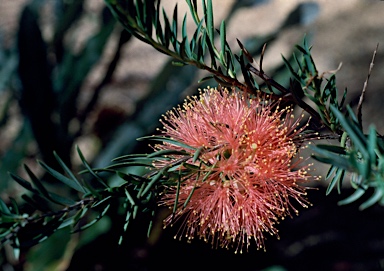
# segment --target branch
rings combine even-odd
[[[360,96],[357,108],[357,113],[358,121],[360,125],[361,128],[363,128],[362,121],[362,105],[364,100],[365,94],[368,84],[372,70],[373,70],[374,62],[378,48],[379,44],[377,44],[376,48],[374,51],[372,59],[370,65],[367,77],[364,83],[364,84],[361,95]]]

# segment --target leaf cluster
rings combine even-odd
[[[333,104],[341,108],[344,100],[339,103],[334,75],[327,79],[319,75],[309,51],[308,45],[305,41],[303,47],[296,47],[303,56],[303,62],[294,56],[295,64],[284,58],[285,63],[298,81],[306,87],[305,95],[315,101],[318,108],[314,109],[302,100],[302,90],[291,86],[287,88],[270,77],[263,71],[263,57],[265,49],[265,43],[261,50],[260,65],[256,64],[253,58],[253,53],[248,50],[241,41],[237,40],[240,50],[237,54],[231,49],[227,40],[226,25],[224,19],[216,29],[214,25],[214,14],[211,0],[203,0],[201,4],[203,13],[200,18],[197,1],[187,0],[190,14],[195,24],[195,29],[191,36],[187,30],[187,14],[183,15],[182,24],[179,25],[177,4],[171,17],[166,13],[161,5],[161,1],[152,2],[137,0],[105,0],[116,17],[131,34],[164,54],[168,55],[174,59],[173,63],[177,65],[192,65],[211,74],[198,81],[202,82],[212,78],[222,86],[233,87],[249,93],[254,93],[259,90],[270,93],[273,99],[281,98],[288,102],[296,104],[305,110],[317,121],[323,126],[330,127],[333,131],[337,129],[336,120],[326,104]],[[296,24],[292,18],[294,11],[285,22],[284,27]],[[260,88],[258,79],[265,83],[266,88]],[[320,85],[325,79],[329,82],[320,90]],[[299,65],[299,75],[294,70],[296,65]]]
[[[361,130],[362,125],[353,118],[354,114],[351,109],[346,109],[344,105],[347,93],[346,88],[340,98],[336,82],[336,70],[320,74],[311,55],[311,49],[305,37],[302,45],[296,45],[297,53],[293,54],[293,62],[282,57],[293,78],[289,88],[285,87],[266,75],[263,70],[262,64],[265,45],[261,54],[260,65],[256,67],[252,55],[239,40],[238,43],[241,50],[239,54],[233,53],[226,39],[226,26],[224,20],[216,30],[213,21],[212,1],[202,1],[203,15],[201,19],[197,7],[197,1],[187,0],[191,15],[196,27],[191,37],[187,32],[187,15],[183,16],[181,28],[178,23],[179,14],[175,5],[172,18],[161,8],[160,1],[155,2],[106,0],[109,6],[119,20],[131,34],[165,54],[175,59],[175,63],[182,65],[193,65],[200,69],[208,71],[211,75],[203,79],[214,78],[220,85],[233,87],[252,93],[260,88],[255,78],[263,79],[267,89],[262,90],[298,106],[305,110],[318,125],[314,125],[318,131],[325,130],[327,134],[318,138],[340,138],[340,146],[328,145],[315,146],[315,159],[331,165],[327,178],[333,176],[328,189],[328,194],[336,185],[340,191],[341,183],[347,172],[353,172],[351,182],[358,188],[356,193],[361,196],[366,189],[371,186],[376,188],[373,198],[366,203],[363,207],[369,206],[381,199],[382,191],[377,180],[381,178],[380,164],[381,151],[378,144],[379,140],[374,129],[370,131],[368,136],[364,135]],[[215,46],[215,37],[218,33],[220,46]],[[238,77],[239,69],[243,78],[243,83]],[[348,118],[341,113],[347,110]],[[351,146],[346,146],[346,141],[351,142]],[[355,193],[350,199],[356,199]],[[345,200],[346,204],[353,200]],[[309,99],[309,104],[305,99]]]
[[[90,175],[94,183],[77,177],[55,153],[55,157],[65,173],[59,172],[40,160],[39,162],[42,168],[56,179],[72,189],[76,194],[71,197],[60,195],[47,189],[43,181],[36,176],[28,166],[23,166],[29,178],[29,181],[11,172],[11,177],[28,192],[21,196],[25,204],[20,205],[15,199],[10,198],[8,203],[0,199],[0,237],[2,245],[10,243],[16,252],[22,247],[29,247],[43,241],[59,229],[70,227],[74,233],[82,231],[92,226],[106,215],[109,208],[117,199],[125,212],[125,222],[122,232],[126,231],[130,222],[138,217],[141,212],[149,212],[152,218],[155,214],[159,191],[165,186],[176,186],[180,187],[180,183],[185,179],[196,173],[199,168],[193,164],[199,159],[200,151],[176,141],[163,137],[148,137],[152,140],[183,147],[188,147],[195,155],[181,151],[159,151],[148,154],[125,155],[117,158],[109,166],[102,168],[91,168],[79,148],[76,149],[85,169],[78,173]],[[146,168],[147,173],[140,175],[130,173],[127,169],[138,167]],[[116,185],[110,186],[107,180],[111,174],[119,178],[120,182]],[[161,161],[167,165],[158,169],[153,165],[153,161]],[[168,157],[172,154],[180,157],[176,162]],[[148,236],[151,232],[152,221],[148,228]],[[179,207],[176,199],[174,210]],[[106,178],[101,176],[106,173],[110,175]],[[123,233],[119,241],[123,242]],[[192,159],[192,164],[187,162]]]
[[[226,39],[226,26],[224,20],[220,25],[219,29],[215,29],[213,13],[212,1],[202,1],[203,17],[200,17],[196,0],[188,0],[187,3],[194,22],[196,26],[194,33],[190,37],[187,30],[187,14],[184,15],[181,24],[179,24],[179,16],[177,5],[175,6],[171,19],[161,6],[161,1],[137,1],[133,0],[123,1],[107,0],[106,2],[118,19],[130,33],[142,41],[149,44],[159,51],[172,57],[175,65],[193,65],[200,69],[207,70],[211,75],[201,80],[202,81],[213,78],[223,85],[230,86],[234,86],[245,89],[245,86],[237,80],[236,64],[236,60],[241,61],[242,57],[233,54]],[[215,45],[215,35],[219,35],[220,43],[220,48]],[[258,86],[254,84],[249,86],[254,89]]]
[[[357,200],[361,197],[371,188],[374,192],[365,202],[360,205],[360,209],[365,209],[377,203],[384,204],[384,162],[383,158],[384,148],[384,143],[382,137],[378,135],[376,130],[373,125],[370,126],[368,134],[364,134],[358,121],[352,110],[348,106],[348,115],[344,116],[337,108],[331,106],[331,110],[339,122],[344,131],[343,135],[340,142],[340,146],[326,145],[318,145],[312,147],[315,152],[314,158],[320,161],[331,165],[326,178],[331,180],[327,192],[328,195],[335,186],[340,194],[343,180],[347,172],[351,173],[350,184],[357,190],[351,195],[338,203],[342,204],[348,204]]]
[[[290,64],[288,60],[283,57],[283,59],[290,71],[294,79],[298,82],[301,87],[300,90],[315,106],[316,113],[312,114],[321,119],[322,125],[329,129],[329,130],[338,134],[341,133],[341,127],[338,119],[331,108],[334,107],[338,110],[343,110],[344,103],[346,98],[347,90],[345,90],[339,103],[339,95],[336,83],[336,75],[333,71],[329,77],[325,77],[325,74],[319,74],[314,61],[311,55],[311,49],[306,38],[304,38],[302,47],[301,45],[295,45],[300,54],[299,58],[295,53],[294,56],[295,63],[298,68],[296,69]],[[314,110],[299,97],[299,92],[293,90],[292,93],[295,97],[295,101],[303,108],[312,113]]]

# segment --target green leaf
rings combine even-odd
[[[149,180],[146,178],[136,175],[128,173],[120,172],[121,171],[117,172],[118,176],[125,181],[129,183],[131,183],[135,185],[138,185],[144,182],[147,183]]]
[[[206,81],[213,79],[215,77],[213,75],[209,75],[209,76],[204,77],[198,81],[199,84]]]
[[[56,159],[60,165],[63,169],[74,182],[80,187],[82,191],[79,191],[84,193],[88,192],[81,183],[80,183],[72,172],[62,160],[57,154],[58,153],[54,152],[54,155]]]
[[[173,39],[176,40],[177,40],[178,26],[178,10],[177,6],[178,8],[177,2],[174,8],[173,17],[172,27]]]
[[[49,194],[50,198],[52,201],[61,205],[70,206],[76,203],[77,202],[69,198],[63,197],[54,193],[50,192]]]
[[[18,215],[20,214],[18,205],[15,199],[11,197],[9,197],[10,202],[11,200],[11,206],[13,206],[9,209],[12,210],[14,214]]]
[[[132,206],[136,205],[136,204],[133,198],[130,194],[128,190],[127,189],[123,190],[125,191],[126,196],[128,200]]]
[[[104,187],[109,188],[109,187],[95,171],[93,170],[92,169],[85,159],[85,158],[80,149],[77,145],[76,148],[76,149],[81,160],[84,166],[85,166],[89,173],[91,173],[99,183],[103,185]]]
[[[50,192],[47,191],[44,187],[41,182],[34,174],[29,168],[26,164],[24,167],[27,172],[27,173],[32,181],[38,189],[34,189],[30,183],[22,178],[11,173],[11,177],[22,186],[35,194],[41,195],[45,197],[46,199],[51,201],[60,205],[71,205],[75,203],[75,201],[60,196],[54,193]]]
[[[205,43],[209,51],[209,52],[211,59],[211,67],[216,70],[218,69],[218,68],[215,57],[215,49],[213,43],[214,41],[210,39],[208,35],[206,33],[208,32],[206,32],[202,35],[205,35]]]
[[[163,46],[164,44],[165,48],[169,48],[170,43],[172,39],[172,32],[171,27],[167,14],[166,14],[164,9],[163,8],[164,25],[164,35]]]
[[[202,151],[203,149],[204,151],[204,147],[199,147],[194,154],[193,157],[192,163],[195,163],[198,159]]]
[[[182,33],[182,38],[183,40],[187,38],[188,34],[187,33],[187,18],[186,13],[183,18],[182,26],[182,30],[181,35]]]
[[[338,184],[338,193],[340,194],[341,190],[340,192],[341,183],[343,179],[345,174],[345,170],[338,168],[337,169],[335,175],[332,179],[328,186],[326,191],[326,195],[329,195],[331,191],[332,191],[336,184]],[[336,167],[332,167],[335,168],[336,170]]]
[[[370,207],[381,200],[382,199],[384,194],[383,192],[383,188],[379,187],[375,188],[373,195],[366,201],[362,204],[359,207],[360,210],[363,210],[369,207]],[[378,180],[381,182],[383,182],[383,180]]]
[[[320,144],[316,145],[316,148],[328,151],[334,153],[338,154],[345,155],[347,154],[345,148],[340,146],[330,145],[323,144]]]
[[[330,177],[331,176],[336,172],[338,168],[332,165],[331,165],[325,177],[325,179],[329,179]]]
[[[190,192],[186,200],[183,205],[183,208],[185,208],[188,204],[189,203],[192,196],[196,188],[196,183],[198,182],[195,182],[193,187]]]
[[[48,192],[45,188],[41,182],[30,169],[27,165],[24,165],[24,168],[30,178],[32,182],[40,193],[45,197],[48,199],[50,199],[50,196]]]
[[[169,155],[189,155],[188,153],[183,150],[179,151],[180,150],[173,150],[165,149],[167,150],[162,150],[154,152],[146,156],[149,158],[152,158],[157,157]]]
[[[221,23],[220,28],[220,39],[221,49],[221,53],[220,55],[222,59],[221,63],[225,63],[224,58],[224,53],[226,50],[226,33],[225,22],[224,19]]]
[[[160,141],[164,143],[169,143],[169,144],[177,146],[183,148],[194,150],[196,150],[197,149],[188,145],[177,141],[166,137],[158,136],[146,136],[136,139],[139,141],[145,140],[147,139],[155,141]]]
[[[80,182],[75,181],[72,179],[70,179],[52,168],[47,165],[43,162],[42,161],[38,161],[41,166],[50,174],[56,179],[62,182],[68,186],[79,192],[83,193],[87,193],[87,192],[83,186],[78,183]]]
[[[192,17],[196,25],[199,24],[200,20],[198,15],[196,7],[197,7],[197,5],[196,0],[186,0],[187,3],[190,9],[190,11],[192,15]]]
[[[34,194],[33,197],[28,196],[27,194],[24,194],[20,197],[30,205],[36,209],[44,212],[48,212],[52,211],[48,206],[47,201],[38,194]]]
[[[351,203],[357,200],[362,196],[363,196],[366,191],[367,190],[359,187],[354,193],[345,199],[338,202],[338,205],[346,205]]]
[[[142,162],[138,161],[133,161],[135,162],[125,162],[113,164],[106,167],[102,169],[93,169],[97,171],[110,170],[114,170],[122,168],[127,168],[135,166],[146,167],[153,167],[151,163],[152,162],[146,161]]]
[[[369,158],[365,143],[365,138],[359,127],[358,127],[352,123],[347,119],[344,116],[335,106],[331,105],[330,106],[330,107],[332,111],[335,115],[338,120],[348,134],[351,139],[353,143],[362,154],[364,158]]]
[[[147,158],[147,154],[127,154],[129,155],[124,155],[117,157],[113,159],[112,158],[112,162],[128,162],[134,160],[141,159],[145,159]]]
[[[143,193],[138,194],[138,196],[136,197],[140,198],[144,197],[155,184],[157,182],[162,178],[164,173],[163,170],[159,172],[155,175],[155,176],[151,178],[151,180],[147,185],[142,192]]]
[[[93,203],[91,206],[91,208],[94,208],[98,206],[111,199],[113,197],[111,196],[106,196],[106,197]]]
[[[206,4],[204,0],[203,8],[206,22],[206,27],[209,38],[213,43],[214,40],[214,31],[215,33],[214,26],[213,11],[212,2],[211,0],[207,0],[207,2]]]
[[[0,197],[0,210],[3,214],[8,215],[12,215],[11,211],[10,210],[3,200]]]
[[[369,126],[369,131],[368,140],[367,139],[368,146],[367,147],[370,160],[372,165],[376,165],[377,155],[376,157],[377,139],[377,133],[375,127],[372,125]]]
[[[172,61],[172,65],[179,67],[182,67],[187,65],[187,63],[179,61]]]
[[[38,194],[39,192],[39,191],[32,187],[31,183],[25,180],[19,176],[16,175],[12,173],[9,173],[12,179],[13,179],[19,184],[26,189],[31,192],[34,193]]]
[[[336,154],[327,150],[323,148],[319,148],[318,146],[311,145],[310,147],[315,153],[312,157],[317,160],[324,163],[333,165],[339,168],[341,168],[349,171],[353,169],[351,166],[348,158],[339,154]]]
[[[174,204],[173,209],[173,215],[175,215],[178,205],[180,191],[181,181],[181,169],[179,169],[179,174],[177,185],[176,195]]]
[[[73,231],[73,233],[79,232],[89,228],[90,227],[96,223],[102,218],[103,218],[106,213],[109,209],[110,208],[110,204],[108,204],[98,216],[94,219],[88,223],[84,225]]]

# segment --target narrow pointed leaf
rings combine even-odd
[[[84,166],[85,166],[89,173],[91,173],[99,183],[103,185],[104,187],[109,188],[109,187],[96,172],[94,172],[90,166],[85,159],[85,158],[79,147],[77,146],[76,148],[79,156]]]
[[[76,183],[81,190],[80,192],[86,193],[87,192],[88,192],[81,184],[77,179],[70,169],[67,166],[61,159],[57,154],[58,153],[54,152],[54,155],[56,159],[59,163],[60,165],[63,169],[73,181],[74,182]]]
[[[3,200],[0,197],[0,208],[1,212],[7,215],[12,215],[11,211],[10,210]]]
[[[362,210],[363,210],[370,207],[380,201],[383,197],[383,192],[382,188],[375,188],[375,190],[373,194],[369,199],[359,206],[359,209]]]
[[[40,193],[48,199],[50,199],[50,196],[48,192],[45,188],[41,182],[30,169],[27,165],[24,165],[24,168],[30,178],[32,182]]]
[[[79,192],[84,193],[89,192],[85,190],[83,186],[82,186],[77,182],[72,179],[69,179],[69,178],[50,167],[43,162],[42,161],[38,161],[41,166],[50,174],[55,178],[63,183]]]
[[[354,193],[345,199],[338,202],[338,205],[346,205],[351,203],[357,200],[362,196],[364,195],[365,191],[366,190],[362,188],[358,188]]]
[[[357,130],[358,128],[356,127],[349,121],[344,116],[337,108],[330,104],[330,108],[346,131],[351,139],[358,149],[362,153],[365,158],[368,158],[368,155],[364,141],[365,141],[364,135],[362,135],[361,131],[360,134]]]
[[[330,193],[336,185],[337,184],[341,183],[343,179],[345,172],[345,170],[341,169],[337,169],[337,170],[334,177],[332,179],[328,186],[326,191],[326,195],[329,195]],[[338,193],[342,192],[339,189],[340,185],[338,185]]]
[[[29,191],[33,193],[39,194],[39,191],[32,187],[31,183],[25,180],[19,176],[16,175],[12,173],[9,173],[12,179],[13,179],[23,187]]]
[[[195,150],[197,149],[188,145],[166,137],[154,136],[145,136],[147,137],[143,137],[136,139],[139,141],[141,141],[147,139],[155,141],[160,141],[164,143],[168,143],[176,146],[193,150]]]
[[[155,184],[157,182],[163,177],[163,172],[161,171],[157,173],[151,180],[144,189],[142,193],[139,195],[137,196],[141,198],[146,195],[149,191]]]
[[[204,3],[203,8],[204,6],[204,11],[206,22],[206,26],[210,40],[213,42],[214,40],[214,31],[215,33],[214,26],[213,11],[212,2],[211,0],[207,0],[207,4]]]
[[[109,209],[110,208],[110,204],[108,204],[100,214],[94,219],[90,222],[86,224],[85,225],[80,227],[74,231],[72,232],[74,233],[82,231],[89,228],[90,227],[96,223],[102,218],[103,218],[106,213]]]

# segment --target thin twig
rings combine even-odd
[[[260,72],[264,73],[263,72],[262,65],[263,64],[263,60],[266,48],[266,45],[268,44],[264,43],[261,54],[260,58],[260,62],[259,66],[260,68]]]
[[[363,89],[361,94],[360,97],[357,108],[357,113],[358,121],[360,125],[360,128],[363,128],[362,123],[362,106],[364,99],[365,94],[370,76],[374,65],[374,61],[376,56],[379,44],[377,44],[376,49],[375,49],[373,54],[372,61],[371,61],[367,77],[364,83]]]

